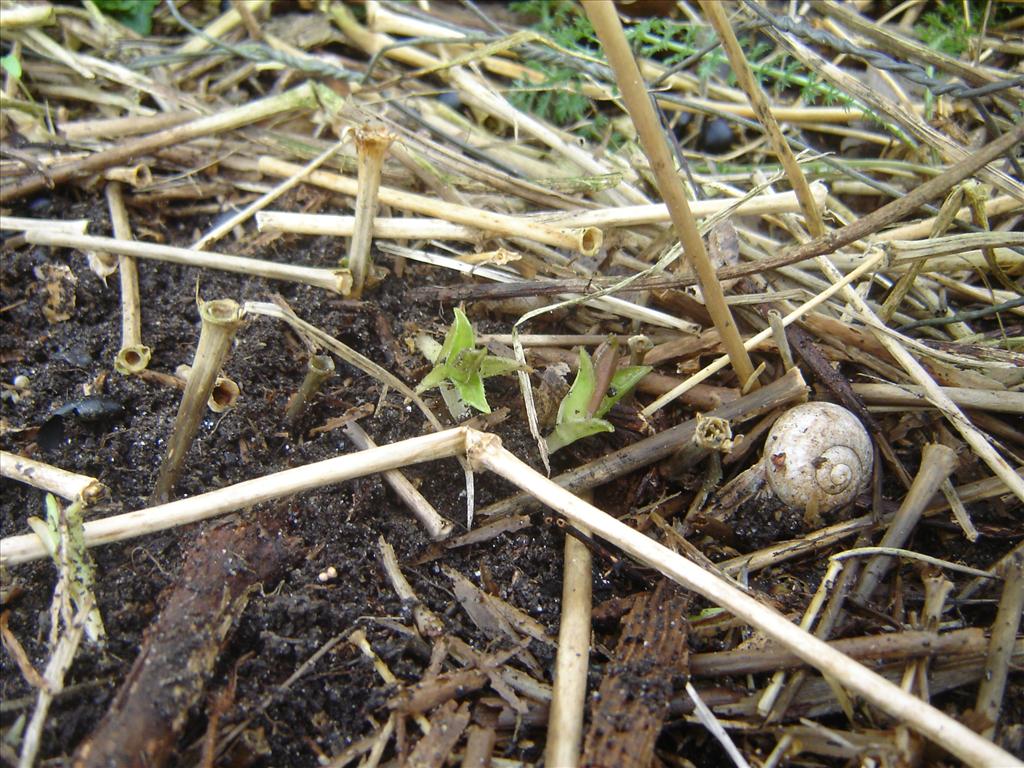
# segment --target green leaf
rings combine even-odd
[[[653,369],[649,366],[632,366],[619,369],[613,374],[608,390],[593,417],[587,417],[587,408],[593,396],[596,385],[596,378],[593,363],[586,350],[581,349],[577,375],[569,391],[560,403],[554,431],[546,439],[549,454],[553,453],[578,440],[597,433],[614,431],[614,426],[600,417],[607,413],[611,407],[635,387],[638,382]]]
[[[479,367],[479,373],[482,378],[487,378],[500,375],[506,375],[523,369],[523,366],[515,359],[488,354],[487,356],[483,358]]]
[[[593,364],[589,355],[585,350],[581,349],[577,375],[569,391],[560,404],[556,419],[556,423],[560,425],[570,421],[579,421],[586,418],[586,409],[593,395],[596,384]]]
[[[438,386],[443,381],[449,377],[449,367],[442,363],[435,366],[424,378],[416,388],[416,393],[418,394]]]
[[[9,74],[16,79],[21,79],[22,75],[22,68],[18,58],[13,52],[0,58],[0,67]]]
[[[472,325],[462,310],[456,307],[454,321],[446,334],[444,344],[436,351],[426,349],[430,347],[421,340],[416,341],[422,352],[434,355],[434,366],[415,389],[419,393],[439,386],[453,418],[460,419],[468,406],[484,413],[492,412],[485,396],[483,380],[488,377],[510,373],[522,368],[516,360],[492,355],[484,348],[475,348],[475,333]],[[454,391],[445,383],[450,382]]]
[[[619,369],[614,373],[607,393],[596,410],[595,417],[600,417],[606,414],[612,407],[635,387],[637,383],[653,369],[651,366],[630,366]]]
[[[546,438],[548,453],[552,454],[564,447],[578,440],[600,432],[614,432],[614,426],[603,419],[593,418],[575,421],[569,421],[557,424],[552,434]]]
[[[458,382],[468,381],[473,376],[478,376],[481,365],[487,354],[486,349],[465,349],[455,356],[454,360],[450,360],[448,367],[453,381]]]
[[[472,349],[475,343],[475,336],[472,325],[461,308],[454,308],[455,319],[452,326],[447,335],[442,350],[442,356],[449,365],[453,364],[456,357],[466,350]]]
[[[453,381],[453,382],[461,397],[466,403],[482,413],[490,413],[491,410],[486,400],[483,382],[482,378],[478,374],[474,374],[465,382]]]

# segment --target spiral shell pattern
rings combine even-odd
[[[767,438],[763,461],[767,483],[777,497],[789,507],[804,510],[813,505],[821,512],[831,511],[848,503],[867,488],[873,464],[872,444],[869,436],[859,420],[848,410],[830,403],[818,402],[804,404],[789,410],[777,420]]]

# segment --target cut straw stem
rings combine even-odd
[[[0,230],[19,231],[29,231],[40,230],[72,234],[85,234],[90,223],[88,219],[63,220],[47,219],[38,219],[8,216],[0,216]]]
[[[359,126],[354,131],[357,153],[357,191],[355,205],[355,222],[348,255],[348,267],[352,275],[353,283],[351,293],[352,298],[360,300],[371,266],[371,253],[373,221],[378,209],[381,174],[385,156],[394,136],[382,126]]]
[[[55,19],[54,7],[49,3],[39,3],[30,5],[14,5],[5,7],[3,13],[0,17],[0,29],[7,31],[28,26],[34,26],[52,23]]]
[[[736,326],[693,216],[680,178],[668,149],[662,128],[655,114],[646,86],[625,36],[614,5],[608,2],[593,2],[583,6],[604,48],[605,55],[615,74],[623,101],[634,124],[661,194],[669,210],[676,233],[680,238],[688,261],[696,272],[706,307],[720,335],[738,379],[741,383],[756,382],[754,369]]]
[[[25,239],[34,244],[90,250],[98,250],[125,256],[158,260],[200,268],[213,269],[276,280],[295,282],[314,286],[340,294],[344,294],[351,277],[344,271],[284,264],[208,251],[196,251],[184,248],[112,238],[28,230]]]
[[[222,515],[269,500],[282,498],[308,490],[392,469],[432,460],[462,455],[465,443],[464,427],[435,433],[394,444],[340,456],[253,479],[195,496],[131,512],[86,522],[83,531],[86,546],[90,547],[128,539]],[[49,555],[38,537],[32,534],[4,538],[0,543],[0,562],[10,565],[41,559]]]
[[[447,202],[422,195],[381,187],[377,197],[381,204],[472,227],[503,236],[518,237],[590,255],[597,253],[603,241],[603,233],[597,228],[584,228],[580,230],[563,229],[507,215]],[[357,180],[326,171],[314,171],[308,175],[308,182],[344,195],[358,196]],[[270,157],[261,157],[258,164],[260,172],[280,176],[291,176],[301,167]]]
[[[1009,665],[1013,654],[1014,644],[1024,609],[1024,558],[1019,553],[1003,568],[1004,584],[996,617],[993,623],[984,674],[978,689],[975,712],[986,722],[980,733],[988,738],[994,738],[1006,685]]]
[[[375,238],[426,240],[450,240],[478,242],[485,238],[484,230],[456,224],[440,219],[413,217],[398,218],[376,217],[373,221],[372,234]],[[300,234],[351,237],[355,229],[355,216],[296,213],[277,211],[262,211],[256,215],[257,225],[261,231],[274,231]]]
[[[134,115],[125,117],[82,120],[63,123],[59,126],[58,133],[71,142],[91,140],[103,140],[108,141],[112,139],[152,132],[170,128],[196,118],[196,113],[189,111],[175,111],[149,116]]]
[[[304,412],[307,406],[326,380],[333,376],[335,369],[334,359],[329,355],[311,355],[307,364],[307,371],[302,383],[288,404],[285,415],[285,420],[290,424],[294,424]]]
[[[700,0],[701,7],[713,27],[721,42],[739,85],[747,96],[748,100],[758,119],[764,127],[772,147],[780,161],[799,201],[807,227],[813,236],[820,237],[826,233],[821,217],[819,207],[802,171],[770,108],[769,102],[752,71],[727,17],[726,6],[707,0]]]
[[[5,451],[0,451],[0,473],[3,477],[19,481],[56,495],[73,502],[81,501],[87,504],[95,501],[106,492],[105,486],[95,478],[66,470],[29,458]]]
[[[141,341],[141,303],[138,282],[138,271],[135,258],[123,254],[119,258],[120,283],[122,303],[122,343],[115,359],[115,370],[126,375],[133,375],[147,368],[153,351]],[[118,182],[110,182],[105,189],[115,237],[120,240],[130,241],[133,237],[127,211],[124,204],[122,185]]]
[[[153,498],[158,501],[166,501],[170,496],[184,466],[184,460],[197,433],[208,402],[235,334],[243,321],[245,313],[237,303],[228,299],[200,303],[199,310],[202,321],[201,333],[193,363],[177,414],[173,430],[154,490]]]
[[[606,228],[635,226],[671,221],[671,214],[665,203],[599,209],[573,213],[543,214],[536,216],[540,220],[553,226],[568,227],[592,226]],[[758,195],[742,201],[727,199],[695,201],[690,205],[692,216],[699,218],[711,217],[729,209],[733,215],[758,215],[800,212],[799,202],[793,191]],[[828,189],[824,183],[816,182],[810,186],[814,199],[820,205],[824,205],[828,195]]]
[[[953,387],[941,387],[941,391],[959,406],[972,409],[1024,415],[1024,392]],[[888,405],[893,406],[934,408],[933,404],[926,399],[923,389],[919,386],[884,383],[854,383],[853,391],[869,405]]]
[[[574,535],[567,532],[564,544],[562,601],[557,651],[545,751],[545,765],[575,767],[579,761],[585,711],[591,628],[592,596],[592,556],[589,548]]]

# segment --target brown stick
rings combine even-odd
[[[687,675],[688,657],[686,625],[683,619],[689,601],[669,580],[662,579],[653,592],[638,599],[626,619],[616,652],[600,685],[580,765],[587,766],[645,767],[652,764],[655,743],[667,714],[673,686],[673,677]]]
[[[274,576],[289,559],[291,540],[263,534],[256,525],[242,523],[235,527],[219,527],[204,535],[193,547],[178,582],[157,620],[147,631],[142,650],[107,713],[94,732],[77,750],[73,764],[75,768],[98,768],[113,765],[160,766],[170,757],[193,706],[200,700],[231,627],[244,609],[253,586]]]
[[[986,647],[984,631],[979,628],[969,628],[940,634],[922,631],[909,631],[883,635],[870,635],[833,641],[830,645],[853,658],[869,660],[896,660],[928,656],[942,656],[983,653]],[[690,674],[696,677],[752,674],[802,666],[804,662],[784,649],[769,648],[753,650],[737,650],[713,653],[692,654],[690,658]]]

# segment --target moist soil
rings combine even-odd
[[[220,658],[210,687],[215,693],[237,678],[233,702],[220,718],[223,729],[256,714],[240,741],[238,764],[316,765],[318,755],[335,754],[387,716],[386,701],[396,689],[383,683],[370,662],[348,643],[340,643],[284,694],[276,688],[328,640],[360,628],[400,681],[419,681],[430,657],[430,647],[393,627],[411,623],[410,610],[389,587],[379,564],[378,538],[390,542],[420,598],[445,619],[447,630],[484,651],[492,646],[456,605],[442,563],[489,587],[557,634],[563,533],[537,516],[538,525],[410,566],[435,550],[413,517],[378,475],[313,491],[239,513],[294,536],[299,545],[287,572],[252,597]],[[28,387],[4,402],[2,448],[97,478],[111,490],[87,515],[101,517],[147,507],[181,398],[179,389],[115,373],[112,363],[120,347],[120,294],[117,274],[103,280],[91,271],[82,253],[6,242],[3,257],[3,383],[28,376]],[[378,445],[428,433],[424,416],[392,391],[381,398],[381,384],[343,362],[292,429],[284,421],[285,407],[304,377],[308,352],[279,320],[250,316],[222,370],[243,388],[237,406],[222,414],[207,412],[176,489],[180,498],[356,450],[339,428],[309,436],[310,431],[358,405],[380,406],[362,425]],[[452,314],[435,304],[409,302],[404,294],[437,278],[432,268],[407,265],[401,278],[392,275],[360,302],[342,300],[315,288],[152,262],[139,265],[143,341],[154,350],[149,370],[171,373],[182,363],[191,363],[200,329],[196,299],[264,300],[279,294],[303,318],[415,384],[427,370],[421,358],[410,353],[403,339],[416,329],[442,338]],[[69,755],[102,717],[140,648],[143,632],[154,618],[192,543],[205,526],[231,524],[231,517],[94,548],[98,599],[109,639],[102,650],[83,643],[48,719],[40,758]],[[9,605],[9,625],[38,670],[46,667],[49,608],[57,573],[51,561],[16,566],[8,578],[18,588]],[[453,458],[408,468],[406,474],[434,506],[464,532],[466,509],[464,473]],[[514,379],[488,381],[490,405],[512,409],[511,417],[491,428],[513,452],[538,466],[537,453],[518,409]],[[14,215],[93,219],[100,234],[110,234],[105,208],[90,199],[53,194],[31,201]],[[45,516],[43,492],[5,478],[2,487],[2,536],[25,533],[28,515]],[[338,263],[337,240],[281,239],[253,256],[325,267]],[[51,324],[43,313],[48,296],[39,267],[65,263],[77,278],[70,319]],[[0,656],[4,726],[29,713],[36,698],[9,655]],[[478,506],[505,498],[514,488],[492,475],[476,475]],[[168,220],[162,228],[171,244],[186,245],[207,220]],[[98,394],[121,406],[65,416],[54,430],[54,412]],[[596,600],[642,587],[627,577],[595,580]],[[205,733],[206,715],[197,710],[179,747],[184,755]],[[509,756],[536,759],[540,740],[526,728]],[[554,661],[550,647],[534,642],[531,650],[547,671]],[[478,331],[506,331],[508,324],[473,315]],[[326,583],[317,577],[332,565],[339,575]],[[586,447],[593,454],[608,448],[598,439]],[[440,398],[428,398],[437,414],[445,414]]]

